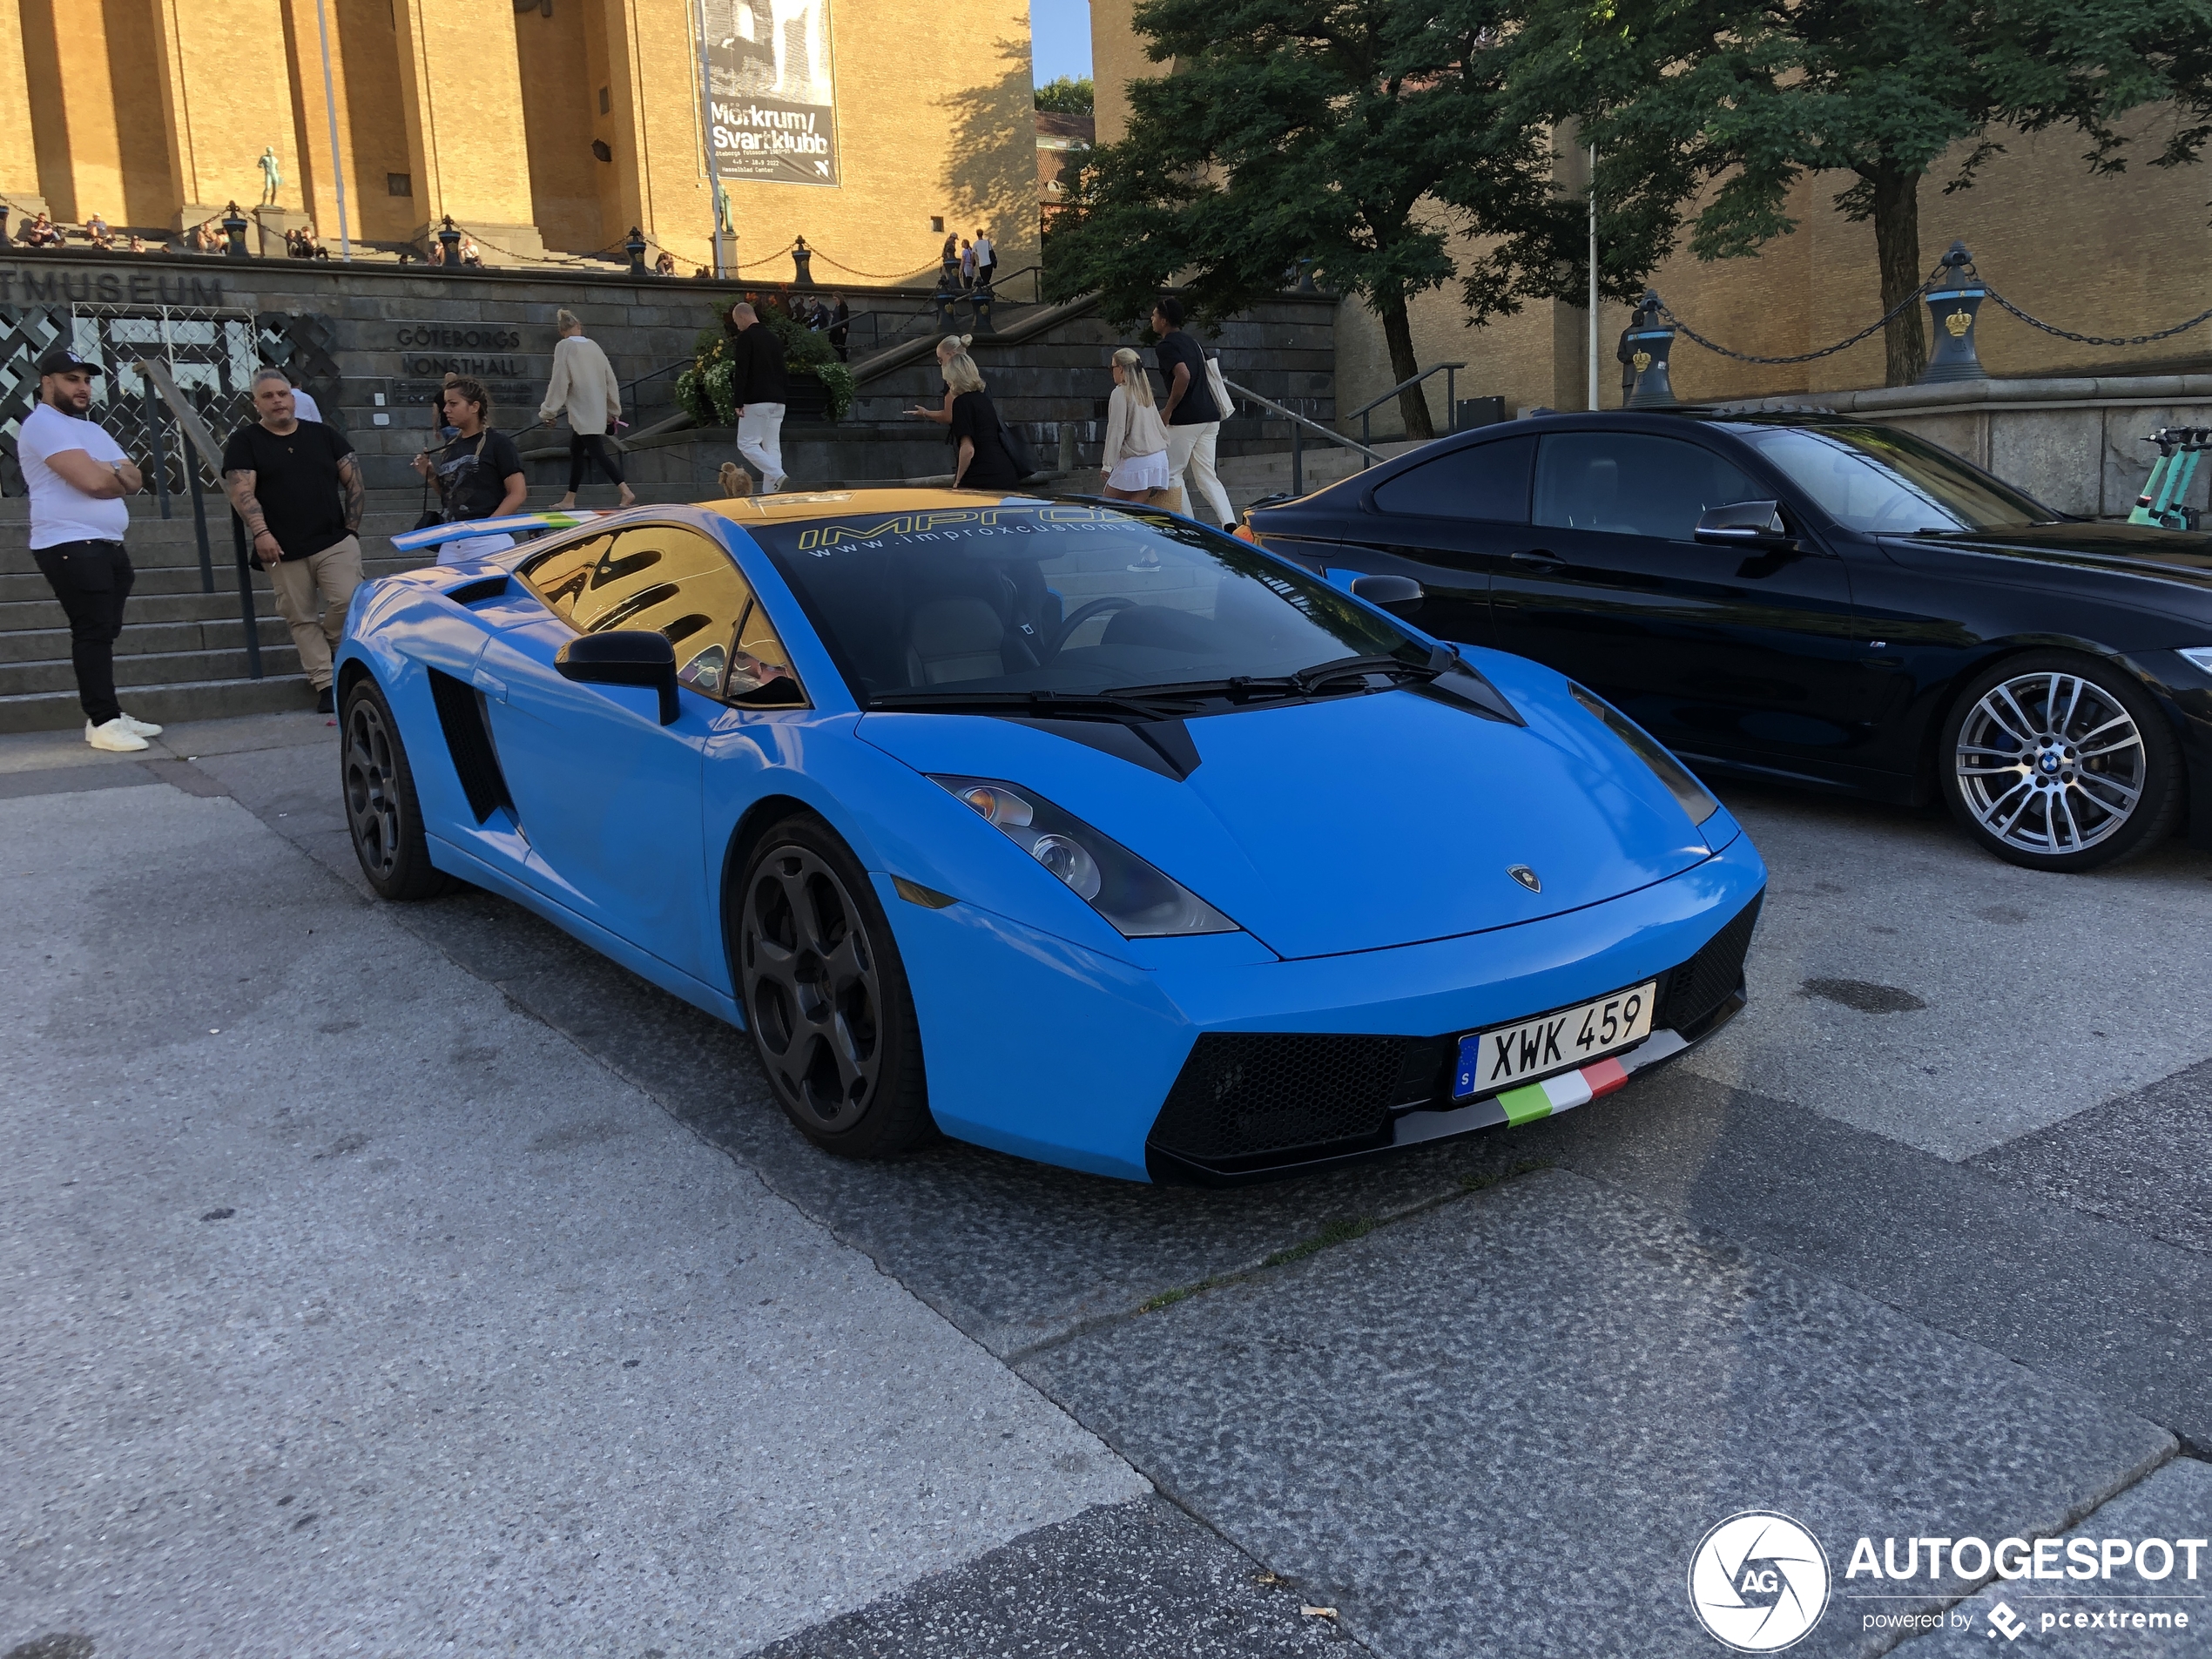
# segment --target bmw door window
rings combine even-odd
[[[1323,664],[1379,658],[1378,672],[1427,672],[1433,648],[1393,621],[1325,583],[1236,540],[1161,516],[1065,503],[911,511],[748,527],[785,576],[859,699],[932,691],[1096,697],[1177,685],[1285,677]]]
[[[1522,436],[1471,445],[1408,469],[1376,486],[1373,497],[1375,509],[1386,514],[1473,519],[1508,523],[1526,523],[1528,520],[1531,465],[1536,447],[1534,437]]]
[[[2058,522],[2060,516],[1952,455],[1907,433],[1875,426],[1828,426],[1788,428],[1745,426],[1737,432],[1835,520],[1847,529],[1867,533],[1998,529]]]
[[[1704,511],[1758,497],[1760,493],[1741,470],[1704,447],[1675,439],[1635,434],[1589,432],[1545,435],[1541,442],[1535,471],[1533,522],[1538,525],[1692,543],[1696,524]]]

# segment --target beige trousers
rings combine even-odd
[[[334,648],[341,638],[352,596],[361,581],[361,552],[357,536],[350,536],[306,559],[285,560],[268,571],[280,613],[289,627],[304,671],[318,691],[331,685]],[[323,603],[320,614],[315,608],[316,590],[320,589]]]
[[[1185,515],[1223,526],[1235,523],[1231,503],[1216,472],[1216,448],[1219,422],[1168,427],[1168,457],[1172,487],[1184,490]],[[1208,511],[1199,511],[1203,502]]]

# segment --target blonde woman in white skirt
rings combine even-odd
[[[1159,505],[1168,498],[1171,478],[1167,455],[1168,434],[1157,409],[1152,388],[1137,352],[1126,347],[1116,352],[1111,363],[1116,386],[1111,395],[1103,458],[1105,478],[1103,493],[1110,498]]]

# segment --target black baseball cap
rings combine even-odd
[[[104,374],[101,365],[81,357],[70,347],[58,345],[51,348],[37,360],[37,371],[42,376],[79,370],[93,374]]]

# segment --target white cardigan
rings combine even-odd
[[[539,412],[541,421],[550,424],[557,414],[565,413],[572,432],[585,435],[603,435],[620,415],[618,383],[604,350],[594,341],[581,334],[561,337],[555,347],[550,382]]]
[[[1138,403],[1126,385],[1116,383],[1111,395],[1102,466],[1109,472],[1123,460],[1164,452],[1168,441],[1165,428],[1155,407]]]

